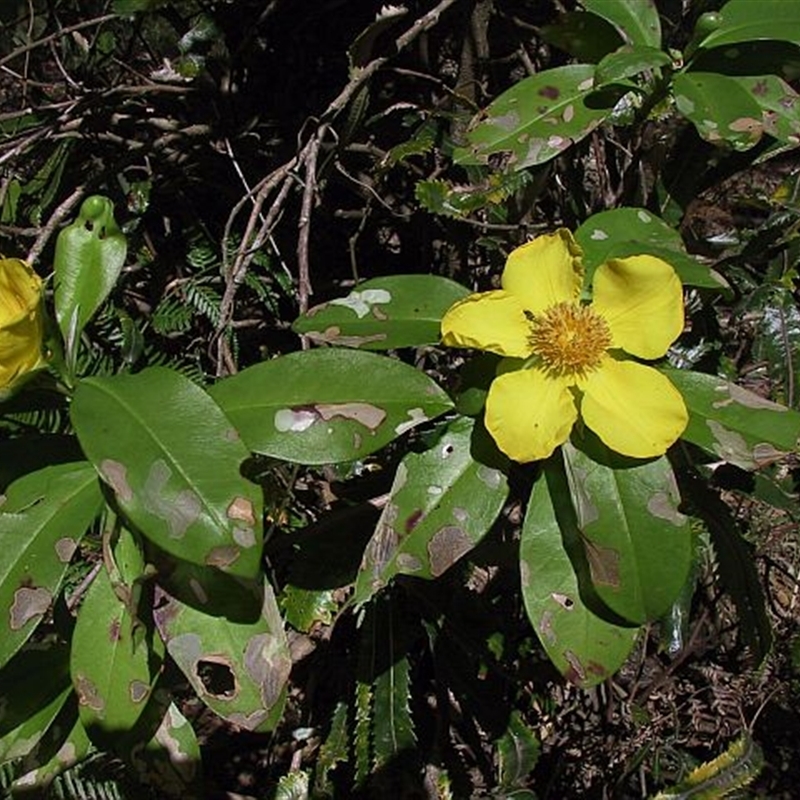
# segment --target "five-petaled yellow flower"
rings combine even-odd
[[[42,365],[43,320],[41,307],[42,293],[42,281],[26,262],[18,259],[8,259],[0,257],[0,396],[20,377]]]
[[[510,253],[502,276],[501,289],[471,295],[451,306],[441,324],[444,345],[481,349],[506,356],[489,388],[484,423],[502,451],[520,463],[545,458],[567,440],[579,415],[607,446],[624,455],[641,458],[662,455],[684,430],[689,417],[681,395],[666,377],[651,367],[630,359],[626,354],[643,359],[660,359],[682,331],[684,320],[682,286],[672,266],[648,254],[608,260],[594,272],[591,304],[580,302],[583,281],[582,252],[568,230],[562,229],[540,237]]]

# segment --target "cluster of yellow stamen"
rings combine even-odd
[[[531,326],[529,341],[533,353],[541,358],[544,367],[559,375],[582,375],[597,368],[612,342],[610,330],[605,320],[588,306],[570,302],[561,302],[550,307],[538,316],[528,316]]]

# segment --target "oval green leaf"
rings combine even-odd
[[[306,335],[314,344],[329,344],[368,350],[382,350],[439,343],[440,339],[440,320],[451,305],[469,293],[467,289],[454,281],[433,275],[398,275],[391,277],[373,279],[361,284],[348,295],[317,305],[295,321],[292,327],[295,332]]]
[[[729,0],[719,12],[720,24],[700,42],[699,47],[705,50],[723,45],[758,40],[786,41],[800,44],[800,2],[794,0]]]
[[[423,373],[395,359],[357,350],[321,349],[292,353],[248,368],[214,386],[210,392],[239,432],[246,446],[255,452],[302,464],[320,464],[359,459],[379,449],[408,430],[451,409],[452,403],[443,390]]]
[[[593,459],[567,442],[563,449],[567,477],[591,580],[598,597],[622,618],[638,625],[658,619],[667,612],[685,585],[692,563],[693,549],[692,536],[687,517],[678,511],[680,496],[675,478],[668,460],[664,457],[650,461],[627,463],[607,450],[597,441],[592,441],[591,449],[602,461]]]
[[[211,398],[200,388],[174,370],[154,367],[133,375],[86,379],[80,383],[73,398],[71,417],[81,445],[103,480],[114,490],[117,502],[133,525],[160,548],[184,560],[217,568],[234,575],[253,578],[259,573],[262,537],[262,497],[259,489],[239,475],[240,466],[249,454],[230,422]]]
[[[560,465],[552,460],[545,463],[545,473],[534,485],[527,508],[520,541],[520,564],[521,586],[526,613],[549,658],[562,675],[580,687],[587,688],[603,681],[619,669],[633,648],[639,629],[619,626],[602,618],[589,609],[582,599],[575,571],[568,552],[580,545],[580,534],[574,524],[565,518],[562,525],[556,513],[556,504],[570,504],[568,489],[559,478]]]
[[[662,368],[663,372],[682,394],[689,413],[689,423],[682,437],[721,459],[746,470],[755,470],[784,457],[796,449],[800,440],[800,413],[773,402],[739,386],[716,376],[685,370]]]
[[[526,78],[501,95],[473,120],[467,135],[468,146],[457,150],[453,156],[457,164],[485,163],[489,156],[496,153],[509,153],[509,166],[517,171],[549,161],[586,136],[605,119],[610,112],[606,109],[590,109],[583,101],[593,87],[594,67],[588,63],[558,67]]]
[[[596,67],[594,79],[594,88],[598,89],[606,84],[612,84],[671,64],[672,60],[668,53],[655,47],[626,45],[616,51],[605,56]]]
[[[606,20],[615,26],[629,44],[657,48],[661,47],[661,31],[659,15],[655,0],[581,0],[581,4],[589,11]]]
[[[263,731],[272,729],[280,717],[286,697],[286,685],[292,665],[285,633],[272,588],[265,584],[262,615],[254,623],[234,623],[223,617],[212,617],[180,602],[164,592],[159,592],[154,613],[156,624],[170,655],[189,681],[200,699],[219,716],[246,730]]]
[[[427,579],[437,578],[481,540],[496,519],[508,494],[506,476],[499,470],[476,461],[472,456],[474,420],[460,417],[451,424],[433,447],[422,454],[409,453],[400,463],[387,501],[372,537],[366,548],[356,582],[354,601],[358,604],[364,603],[398,574],[408,574]]]
[[[88,463],[80,462],[50,467],[19,479],[8,488],[5,501],[0,507],[0,550],[4,554],[0,564],[0,618],[4,627],[0,640],[0,665],[6,663],[28,638],[49,609],[58,592],[70,561],[86,530],[100,510],[102,499],[96,475]]]
[[[101,569],[89,589],[80,607],[72,638],[70,666],[73,685],[78,698],[80,719],[93,741],[99,745],[108,744],[110,738],[132,728],[144,710],[163,661],[164,647],[161,641],[140,617],[139,596],[136,583],[142,580],[144,558],[130,532],[122,529],[114,553],[116,577],[112,577],[106,569]]]
[[[114,217],[112,202],[103,196],[92,196],[84,200],[77,219],[58,234],[54,256],[56,317],[69,354],[73,357],[81,331],[107,298],[118,279],[125,261],[127,246],[126,237],[120,232]]]
[[[740,151],[748,150],[758,143],[764,132],[764,125],[760,106],[740,79],[715,73],[685,72],[675,76],[673,86],[676,108],[692,122],[702,138],[713,144],[727,144]]]

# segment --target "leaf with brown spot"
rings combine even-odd
[[[72,554],[101,507],[102,497],[96,475],[88,463],[80,462],[50,467],[27,475],[8,486],[6,502],[0,508],[0,550],[4,556],[0,560],[0,666],[8,661],[30,636],[58,593]]]
[[[428,579],[438,577],[475,546],[491,527],[508,494],[506,478],[502,471],[478,462],[473,455],[474,420],[462,417],[449,425],[440,439],[427,452],[408,454],[399,465],[390,495],[365,552],[356,581],[355,603],[362,604],[399,574],[409,574]]]

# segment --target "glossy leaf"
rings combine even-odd
[[[590,450],[604,462],[593,459],[567,442],[563,449],[567,476],[591,579],[598,597],[621,618],[637,624],[658,619],[666,613],[679,595],[686,582],[691,567],[693,553],[692,536],[687,518],[678,510],[680,496],[673,472],[666,457],[644,462],[624,463],[596,440]]]
[[[240,464],[250,455],[229,421],[211,398],[200,388],[174,370],[154,367],[133,375],[86,379],[77,386],[71,409],[71,417],[83,449],[102,478],[115,492],[117,503],[135,527],[160,548],[186,561],[218,568],[233,575],[252,577],[259,573],[262,536],[262,499],[260,490],[240,475]]]
[[[696,372],[663,368],[663,371],[681,393],[689,411],[689,423],[682,437],[724,460],[743,469],[753,470],[779,459],[795,449],[800,438],[800,413],[775,403],[737,385],[714,376]]]
[[[20,478],[7,489],[5,502],[0,507],[0,582],[0,617],[6,626],[0,638],[0,665],[5,664],[30,636],[49,609],[58,592],[70,561],[88,527],[100,510],[102,499],[96,475],[85,461],[50,467]]]
[[[356,584],[354,599],[357,604],[362,604],[399,574],[408,574],[427,579],[437,578],[481,540],[496,519],[508,494],[508,485],[504,474],[499,470],[476,461],[472,454],[474,420],[460,418],[451,424],[434,446],[423,454],[409,453],[400,463],[387,501],[364,555]]]
[[[700,137],[713,144],[727,144],[740,151],[747,150],[757,144],[764,132],[761,109],[759,105],[740,79],[715,73],[686,72],[675,75],[673,85],[676,108],[694,124]]]
[[[30,649],[21,650],[0,672],[0,751],[0,764],[25,756],[31,751],[46,732],[69,696],[68,663],[68,647],[58,642],[47,640]]]
[[[384,446],[408,430],[449,410],[452,404],[445,392],[423,373],[395,359],[357,350],[321,349],[294,353],[255,365],[219,382],[210,392],[238,431],[247,447],[252,451],[299,463],[319,464],[360,459]]]
[[[314,344],[330,344],[369,350],[382,350],[438,343],[440,339],[440,322],[443,315],[451,305],[468,294],[468,290],[459,284],[445,278],[431,275],[399,275],[391,277],[374,279],[361,284],[346,297],[335,299],[314,307],[295,321],[292,327],[295,332],[305,334]]]
[[[613,24],[629,44],[661,48],[661,29],[658,11],[655,0],[581,0],[581,4],[589,11]]]
[[[54,258],[56,318],[66,345],[69,361],[73,356],[82,330],[107,298],[118,279],[125,261],[127,245],[125,236],[120,232],[114,217],[112,202],[103,196],[89,196],[82,204],[77,219],[58,234]]]
[[[521,586],[526,612],[541,643],[556,668],[570,681],[584,688],[600,683],[618,670],[632,649],[638,632],[637,628],[620,626],[600,617],[586,606],[579,590],[578,581],[569,553],[581,549],[581,535],[575,523],[567,486],[557,459],[551,458],[544,466],[545,474],[534,484],[523,525],[520,547]],[[562,511],[557,517],[556,504]]]
[[[625,207],[597,213],[588,218],[575,232],[575,238],[583,250],[587,284],[598,266],[610,258],[621,258],[632,255],[651,254],[671,263],[683,284],[718,289],[729,289],[728,283],[721,275],[686,254],[681,236],[677,231],[651,212],[641,208]]]
[[[655,47],[626,45],[618,50],[605,56],[596,67],[594,79],[594,88],[596,89],[604,85],[624,80],[671,64],[672,60],[668,53]]]
[[[762,75],[755,77],[744,77],[739,79],[741,83],[761,108],[764,130],[768,134],[783,143],[797,146],[800,141],[800,95],[786,82],[774,75]]]
[[[498,771],[499,784],[506,791],[523,784],[535,767],[541,753],[541,744],[535,733],[525,722],[521,714],[515,710],[509,715],[508,725],[504,733],[495,743],[497,749]]]
[[[583,102],[593,85],[594,67],[585,63],[547,70],[522,80],[497,98],[473,121],[467,134],[468,146],[457,150],[454,157],[458,164],[484,163],[491,154],[509,153],[509,166],[519,170],[549,161],[589,134],[609,114],[607,109],[589,109]]]
[[[580,62],[598,63],[603,57],[619,48],[624,42],[621,34],[615,26],[601,17],[594,14],[576,10],[563,13],[558,16],[554,23],[541,27],[542,39],[569,53]]]
[[[113,550],[115,565],[114,576],[106,569],[101,569],[87,592],[79,611],[72,638],[70,667],[73,685],[79,700],[80,719],[92,739],[101,745],[107,742],[109,736],[132,728],[144,710],[163,661],[164,647],[146,618],[140,619],[147,611],[139,601],[144,569],[144,558],[131,533],[123,529]]]
[[[264,589],[262,614],[256,621],[249,623],[232,622],[224,617],[210,616],[177,600],[163,592],[158,593],[153,614],[159,631],[170,655],[189,681],[200,699],[219,716],[246,730],[263,731],[272,729],[281,716],[286,697],[286,685],[291,667],[291,659],[281,617],[271,587],[267,584]]]
[[[800,43],[800,2],[793,0],[729,0],[719,11],[719,24],[701,40],[699,47],[705,49],[754,40],[773,40]]]

